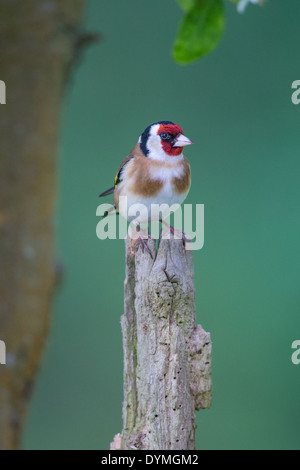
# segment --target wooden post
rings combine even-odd
[[[127,239],[126,247],[125,310],[121,320],[123,337],[124,359],[124,388],[123,421],[124,427],[121,435],[117,435],[111,445],[111,449],[174,450],[195,450],[195,410],[210,408],[212,397],[211,374],[211,348],[210,335],[203,330],[201,326],[195,324],[195,295],[192,251],[186,251],[181,240],[160,240],[157,250],[154,241],[149,241],[149,246],[154,256],[153,260],[137,246],[135,242]]]

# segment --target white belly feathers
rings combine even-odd
[[[131,221],[135,219],[140,223],[148,223],[150,220],[155,221],[160,219],[162,214],[163,219],[169,215],[168,207],[164,207],[161,214],[155,206],[166,205],[170,207],[175,204],[182,204],[186,197],[188,192],[180,194],[177,193],[172,183],[173,178],[178,178],[182,177],[184,169],[182,165],[176,166],[169,168],[163,167],[151,168],[151,178],[154,180],[159,180],[164,183],[162,189],[154,196],[148,197],[144,197],[140,195],[134,194],[127,190],[122,191],[120,187],[119,213],[128,220]],[[130,187],[131,182],[127,180],[126,188]],[[152,210],[152,219],[151,216],[151,208]]]

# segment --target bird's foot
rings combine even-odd
[[[138,240],[144,254],[145,249],[146,251],[150,256],[152,260],[154,259],[151,251],[148,245],[148,240],[142,237],[139,237]]]
[[[136,229],[137,230],[139,243],[142,249],[143,252],[143,254],[146,249],[146,252],[150,255],[152,259],[154,259],[151,251],[148,245],[148,240],[154,238],[147,232],[149,231],[143,231],[138,225]]]
[[[161,222],[167,227],[166,229],[162,231],[162,239],[169,239],[171,238],[171,234],[176,240],[182,240],[185,247],[187,240],[187,238],[185,232],[176,229],[170,225],[165,222]]]

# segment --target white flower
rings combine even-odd
[[[240,0],[237,6],[237,9],[239,13],[244,13],[245,10],[249,2],[250,3],[255,4],[259,4],[259,1],[261,0]]]

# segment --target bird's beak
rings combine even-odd
[[[195,143],[182,134],[180,134],[177,138],[174,144],[173,143],[173,147],[182,147],[195,144]]]

